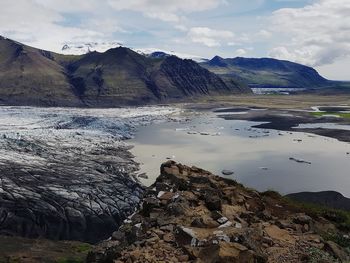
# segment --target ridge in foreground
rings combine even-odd
[[[332,233],[332,235],[345,238],[344,234],[336,224],[322,217],[307,214],[304,210],[288,202],[276,193],[270,191],[262,193],[246,188],[237,182],[214,175],[209,172],[196,167],[189,167],[169,161],[161,165],[161,174],[145,195],[141,209],[127,220],[117,232],[113,233],[112,240],[101,243],[88,257],[88,262],[246,262],[347,262],[349,255],[347,251],[335,242],[336,239],[326,238],[326,234]]]

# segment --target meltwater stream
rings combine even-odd
[[[195,165],[221,175],[222,170],[232,170],[234,174],[226,177],[235,179],[245,185],[262,191],[270,189],[276,190],[284,194],[303,191],[313,191],[334,190],[340,192],[346,196],[350,196],[350,144],[330,138],[299,132],[286,132],[251,128],[256,122],[232,120],[225,120],[210,112],[193,115],[187,122],[169,122],[142,127],[137,132],[135,138],[129,142],[134,145],[132,153],[136,156],[135,160],[141,163],[141,172],[148,174],[148,178],[141,181],[147,185],[151,185],[159,174],[159,164],[170,158],[187,165]]]

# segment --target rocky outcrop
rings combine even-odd
[[[213,175],[209,172],[196,167],[189,167],[169,161],[161,165],[161,174],[153,185],[149,188],[143,201],[142,208],[128,219],[113,235],[110,241],[102,242],[88,257],[88,262],[221,262],[344,262],[350,258],[347,252],[337,244],[331,241],[327,241],[322,238],[321,232],[334,231],[340,234],[333,224],[322,218],[312,218],[301,210],[284,201],[278,194],[271,192],[261,193],[244,187],[237,182]]]

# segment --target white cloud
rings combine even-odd
[[[94,29],[98,29],[99,32],[103,32],[105,34],[110,34],[116,32],[121,32],[126,33],[128,32],[121,27],[120,28],[118,21],[117,22],[115,18],[105,17],[107,18],[91,18],[84,23],[81,27],[84,28],[88,29],[90,28]]]
[[[292,60],[313,66],[318,66],[332,63],[339,59],[350,55],[350,0],[319,0],[302,8],[289,8],[281,9],[273,13],[272,20],[273,25],[272,30],[284,37],[278,46],[273,48],[270,52],[270,55],[277,58]]]
[[[221,4],[224,4],[224,0],[111,0],[104,1],[94,0],[64,0],[60,1],[52,0],[1,0],[0,19],[0,34],[32,46],[55,51],[59,51],[64,43],[69,42],[113,41],[116,37],[120,39],[122,38],[115,33],[120,33],[132,35],[131,27],[136,31],[147,32],[151,24],[145,17],[158,19],[169,22],[176,22],[176,24],[171,25],[173,30],[177,28],[177,32],[186,35],[188,31],[185,22],[188,22],[187,14],[211,9],[216,7]],[[148,33],[154,35],[157,31],[159,35],[166,31],[149,30]],[[129,15],[126,11],[132,11],[144,14],[144,16],[140,16],[136,14]],[[142,21],[147,21],[144,29]],[[124,29],[122,25],[128,27],[128,30]],[[168,28],[169,36],[172,32]],[[119,24],[119,20],[124,23]],[[135,40],[135,36],[131,39]]]
[[[79,1],[74,0],[70,1],[66,0],[58,2],[51,0],[19,0],[15,1],[9,0],[1,0],[0,19],[0,34],[35,47],[56,51],[60,51],[64,42],[89,42],[98,40],[102,40],[109,36],[113,32],[122,30],[113,19],[95,19],[94,16],[89,17],[82,25],[71,25],[67,26],[63,25],[65,21],[65,17],[61,11],[66,13],[73,10],[90,11],[94,8],[93,2],[97,2],[95,0]],[[72,8],[67,8],[68,3]],[[81,5],[77,4],[81,1]]]
[[[261,38],[266,39],[270,38],[272,35],[272,33],[270,31],[262,29],[263,30],[261,30],[257,33],[257,37]]]
[[[129,1],[121,0],[108,0],[108,3],[116,10],[129,10],[133,11],[140,12],[149,17],[158,19],[169,22],[176,22],[180,21],[181,17],[178,13],[187,13],[203,11],[217,7],[221,3],[224,1],[220,0],[161,0],[127,0]]]
[[[200,43],[209,47],[221,46],[221,41],[226,40],[233,39],[234,35],[231,31],[223,30],[217,30],[211,29],[207,27],[194,27],[189,30],[188,35],[192,42],[196,43]]]
[[[56,11],[68,13],[81,12],[89,12],[94,11],[100,7],[101,3],[97,0],[83,0],[85,1],[77,0],[59,0],[61,1],[53,0],[28,0],[25,2],[33,2],[40,5],[45,8]]]
[[[265,56],[268,48],[269,55],[277,58],[291,60],[312,66],[327,65],[334,65],[344,57],[347,64],[350,58],[350,0],[299,0],[309,4],[301,8],[284,8],[265,16],[267,10],[272,7],[267,0],[110,0],[103,1],[97,0],[0,0],[0,34],[26,44],[45,49],[59,51],[64,43],[99,42],[111,42],[119,40],[132,47],[147,47],[155,44],[165,49],[199,54],[203,56],[209,56],[217,54],[224,56],[240,55]],[[273,0],[283,2],[283,6],[289,6],[288,2],[297,0]],[[259,7],[266,7],[260,14],[256,17]],[[248,48],[254,46],[254,53]],[[334,72],[338,72],[339,68],[334,67]],[[321,67],[329,71],[331,67]],[[340,78],[349,78],[343,74]],[[234,13],[241,14],[234,17]]]
[[[187,32],[188,30],[188,29],[185,25],[179,24],[177,25],[175,25],[174,28],[178,30],[183,32]]]
[[[340,80],[350,80],[349,72],[350,60],[350,56],[349,56],[342,59],[337,60],[335,63],[324,65],[316,68],[320,74],[324,76],[329,79]]]
[[[247,54],[247,51],[244,49],[238,49],[235,51],[235,55],[238,56],[243,56]]]
[[[240,43],[233,41],[229,42],[226,44],[229,46],[239,46],[240,44]]]

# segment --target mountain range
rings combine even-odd
[[[211,59],[211,60],[200,64],[205,68],[222,77],[235,77],[248,84],[252,88],[301,88],[305,89],[322,88],[333,86],[335,83],[324,78],[313,68],[289,61],[280,60],[269,58],[245,58],[241,57],[231,58],[224,58],[217,56]]]
[[[63,55],[30,47],[15,41],[1,37],[0,42],[0,103],[4,104],[21,105],[82,106],[106,106],[133,105],[162,102],[190,98],[204,95],[233,94],[251,91],[246,85],[232,78],[224,80],[215,74],[202,67],[194,61],[171,56],[157,58],[142,55],[130,49],[123,47],[112,48],[103,53],[93,52],[78,56],[74,55]]]
[[[332,86],[334,82],[328,80],[319,75],[313,68],[291,62],[267,58],[258,59],[254,58],[222,58],[216,55],[213,59],[206,61],[201,59],[198,63],[191,59],[183,59],[163,51],[154,51],[150,53],[134,50],[121,46],[109,49],[104,52],[91,51],[80,55],[70,55],[60,54],[31,47],[4,37],[0,37],[0,103],[10,105],[76,106],[88,106],[109,107],[125,105],[134,105],[187,100],[203,96],[226,95],[252,92],[250,88],[260,87],[320,88]],[[66,45],[64,49],[73,48]]]

